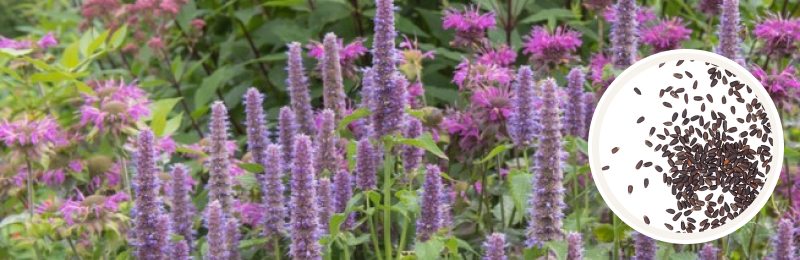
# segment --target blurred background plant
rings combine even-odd
[[[0,2],[0,132],[3,159],[0,165],[0,259],[133,259],[136,253],[131,233],[137,211],[132,199],[139,189],[136,161],[141,148],[136,138],[144,128],[153,131],[160,193],[165,195],[165,208],[207,213],[213,173],[204,169],[220,146],[208,135],[213,101],[227,108],[230,135],[224,149],[230,153],[234,206],[220,200],[223,214],[240,222],[227,230],[239,241],[232,251],[243,259],[286,258],[288,240],[265,236],[262,220],[278,211],[262,204],[266,155],[255,155],[247,138],[260,131],[276,143],[281,137],[278,111],[289,105],[299,117],[290,83],[303,81],[302,76],[288,80],[288,44],[297,41],[315,115],[298,131],[321,143],[324,123],[323,81],[337,83],[328,71],[327,50],[337,50],[344,99],[333,120],[337,142],[330,143],[333,158],[322,182],[348,183],[336,169],[353,170],[357,189],[352,200],[340,199],[322,241],[325,259],[480,259],[500,259],[499,251],[514,259],[575,259],[577,254],[587,259],[646,258],[638,248],[649,244],[612,214],[591,182],[584,139],[595,102],[618,73],[632,61],[660,51],[681,48],[725,52],[726,39],[734,45],[733,58],[750,68],[780,106],[786,141],[786,156],[778,189],[758,217],[733,234],[705,245],[674,245],[657,242],[656,259],[791,259],[774,251],[787,250],[786,233],[800,243],[800,231],[784,231],[800,226],[800,133],[796,61],[800,36],[800,2],[775,0],[620,1],[622,5],[641,6],[633,15],[619,12],[612,0],[557,0],[395,1],[396,54],[393,62],[402,76],[395,81],[406,90],[407,115],[421,120],[394,141],[375,137],[366,126],[376,93],[368,83],[365,68],[372,66],[376,5],[372,0],[266,0],[262,1],[166,0],[26,0]],[[557,128],[563,112],[563,136],[550,136],[565,166],[550,166],[550,172],[563,172],[563,195],[564,217],[543,228],[571,234],[568,239],[543,239],[540,246],[526,249],[532,179],[539,172],[528,170],[538,156],[530,145],[546,140],[534,132]],[[163,242],[182,242],[195,259],[214,254],[212,215],[198,214]],[[358,157],[388,148],[387,158],[371,158],[362,169],[374,173],[382,166],[399,171],[388,178],[376,177],[382,190],[371,191],[360,184]],[[252,85],[263,94],[264,129],[250,133],[244,97]],[[624,59],[611,60],[627,43],[625,33],[639,30],[639,42]],[[417,217],[442,214],[441,229],[423,230]],[[446,211],[431,210],[424,205],[436,202],[429,192],[441,192]],[[520,100],[528,102],[535,111],[529,119],[518,117]],[[177,199],[175,176],[188,187],[189,199]],[[523,78],[531,78],[531,97],[522,100]],[[170,171],[175,163],[184,163],[189,178]],[[533,129],[521,129],[509,120],[526,120]],[[283,181],[288,193],[292,176],[285,167]],[[334,32],[330,47],[323,44],[327,32]],[[552,115],[556,120],[537,120]]]

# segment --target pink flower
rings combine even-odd
[[[56,46],[58,43],[55,37],[53,32],[49,32],[38,41],[38,46],[41,48],[46,50],[47,48]]]
[[[83,171],[83,165],[81,161],[79,160],[74,160],[70,162],[69,163],[69,168],[72,172],[79,173]]]
[[[99,219],[105,216],[109,216],[117,211],[118,211],[120,202],[129,200],[130,198],[126,193],[117,193],[111,196],[95,195],[85,197],[78,190],[78,194],[75,198],[64,201],[59,210],[66,223],[70,226],[80,223],[92,218]]]
[[[178,14],[180,10],[180,5],[175,1],[177,0],[162,0],[160,5],[160,9],[166,13],[173,15],[174,15]]]
[[[523,54],[531,54],[531,59],[539,62],[557,65],[569,62],[576,59],[572,54],[582,43],[580,39],[582,33],[563,27],[556,28],[552,34],[543,26],[535,26],[530,35],[526,36],[527,41],[523,44],[524,48]]]
[[[202,19],[196,18],[198,19],[193,19],[191,22],[192,27],[196,30],[201,32],[206,25],[206,22]]]
[[[460,89],[468,88],[469,89],[480,87],[490,86],[495,84],[504,85],[509,85],[513,77],[513,72],[511,69],[498,66],[499,65],[491,64],[486,65],[477,63],[473,64],[469,59],[464,59],[456,68],[456,70],[453,81],[458,85]]]
[[[62,184],[65,180],[64,170],[59,168],[60,169],[52,169],[45,171],[42,177],[42,181],[49,186],[56,186]]]
[[[52,118],[46,117],[38,121],[32,121],[27,116],[20,120],[11,122],[7,121],[0,123],[0,141],[4,141],[5,145],[15,150],[16,155],[24,155],[30,157],[37,157],[44,153],[50,153],[56,147],[68,144],[63,132]]]
[[[475,121],[471,113],[462,113],[461,111],[457,111],[453,114],[443,119],[441,126],[456,140],[458,140],[459,147],[468,151],[476,151],[481,143],[481,137],[482,135],[480,126]]]
[[[0,48],[4,48],[18,50],[30,49],[31,47],[31,42],[26,40],[24,40],[18,41],[7,38],[0,36]]]
[[[773,16],[756,25],[753,31],[757,38],[765,43],[762,48],[762,52],[771,55],[778,55],[778,56],[796,53],[797,49],[797,41],[800,40],[800,20],[794,19],[785,19],[780,16]]]
[[[243,224],[248,224],[252,227],[256,227],[260,224],[262,219],[264,216],[263,214],[265,211],[261,204],[257,203],[236,201],[234,208],[235,211],[238,212],[241,220]]]
[[[512,112],[510,104],[510,93],[507,87],[489,87],[484,90],[475,92],[471,98],[473,111],[476,111],[477,120],[483,124],[495,124],[504,122]]]
[[[481,14],[475,4],[468,7],[464,7],[463,12],[455,8],[451,8],[445,11],[443,22],[443,28],[448,29],[452,28],[456,30],[455,41],[451,44],[462,46],[466,46],[472,43],[483,43],[486,39],[486,30],[495,28],[496,24],[496,17],[494,12],[485,13]]]
[[[111,127],[112,133],[117,134],[126,128],[131,127],[142,117],[150,114],[148,106],[149,102],[146,97],[146,93],[134,84],[127,84],[123,81],[108,80],[103,82],[92,82],[97,96],[84,95],[85,103],[79,110],[81,117],[80,125],[84,126],[89,125],[96,127],[100,132],[104,131],[107,127]]]
[[[800,94],[800,81],[796,76],[795,66],[788,65],[782,72],[775,68],[772,69],[771,74],[767,74],[763,69],[756,65],[751,65],[751,72],[767,90],[775,103],[780,107],[786,109],[790,108],[797,100],[798,94]]]
[[[413,42],[406,36],[404,36],[404,41],[399,44],[400,49],[397,49],[398,53],[396,56],[398,59],[398,69],[411,80],[418,80],[422,73],[422,61],[425,59],[432,59],[436,56],[434,51],[423,52],[419,49],[419,45],[416,38]]]
[[[603,80],[603,76],[604,68],[607,64],[611,64],[611,58],[607,57],[602,53],[595,53],[591,56],[589,68],[590,73],[587,77],[592,83],[592,85],[597,85],[601,84]]]
[[[338,38],[339,50],[339,58],[343,73],[349,77],[353,77],[356,71],[355,62],[358,59],[369,51],[366,47],[363,46],[363,39],[357,38],[347,45],[343,45],[343,38]],[[316,41],[311,41],[311,43],[305,46],[307,47],[309,56],[320,61],[325,57],[323,44]],[[318,63],[322,65],[322,62]]]
[[[148,47],[156,51],[164,50],[166,47],[166,46],[163,40],[159,37],[152,37],[147,43]]]
[[[681,46],[681,41],[688,40],[692,30],[686,28],[686,26],[680,18],[674,17],[671,19],[659,19],[656,23],[641,30],[640,34],[641,36],[641,41],[645,44],[652,46],[654,53],[670,50],[679,49]]]
[[[503,67],[507,67],[514,63],[516,59],[517,55],[516,51],[512,48],[506,45],[501,45],[495,48],[491,48],[481,53],[478,59],[478,63],[487,65],[492,64]]]

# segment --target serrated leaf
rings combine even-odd
[[[526,173],[516,170],[512,170],[509,174],[509,191],[517,209],[517,212],[527,212],[527,202],[529,198],[532,184],[532,174]]]
[[[93,39],[93,40],[88,46],[86,51],[87,55],[89,55],[93,54],[96,50],[104,45],[106,41],[109,34],[109,30],[105,30],[99,35]]]
[[[340,131],[346,128],[351,123],[359,119],[369,116],[371,113],[369,109],[365,108],[360,108],[355,110],[350,114],[344,117],[339,124],[337,128]]]
[[[112,35],[109,42],[111,46],[112,49],[116,49],[120,47],[127,35],[127,24],[124,24],[124,25],[118,28]]]
[[[502,152],[506,151],[515,147],[511,144],[500,144],[492,149],[489,154],[480,160],[481,161],[474,162],[474,164],[481,164],[486,162],[493,158]]]
[[[422,135],[414,139],[400,138],[396,140],[396,143],[409,145],[416,146],[422,148],[431,153],[443,159],[448,159],[442,150],[441,150],[433,139],[431,133],[427,132]]]
[[[74,69],[79,63],[79,46],[77,42],[69,45],[64,51],[61,62],[63,66],[70,69]]]
[[[441,253],[445,246],[443,242],[437,239],[431,239],[425,242],[419,243],[415,246],[415,252],[418,259],[438,259]]]
[[[181,100],[181,96],[177,98],[163,99],[153,103],[152,118],[150,126],[156,136],[163,136],[166,125],[166,119],[168,115],[173,109],[177,103]]]
[[[180,127],[182,121],[183,113],[179,113],[179,114],[171,119],[168,120],[164,129],[163,135],[166,136],[171,135],[177,131]]]
[[[206,104],[216,95],[216,91],[226,82],[237,75],[241,72],[241,67],[237,66],[229,67],[226,66],[218,69],[215,71],[208,77],[204,79],[200,87],[196,90],[194,98],[196,108],[197,107],[203,106]]]
[[[241,163],[236,165],[239,167],[249,172],[254,173],[260,173],[264,171],[265,169],[265,167],[260,164],[254,163]]]
[[[257,181],[253,172],[248,172],[247,173],[236,176],[235,178],[241,185],[243,187],[247,190],[250,190],[257,185]]]

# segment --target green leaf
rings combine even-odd
[[[16,223],[23,223],[29,218],[29,214],[28,212],[24,212],[18,214],[10,215],[6,217],[0,221],[0,228],[2,228],[8,225]]]
[[[330,237],[337,237],[340,232],[341,224],[345,221],[346,217],[343,213],[337,213],[332,216],[330,221],[329,224],[329,231]]]
[[[346,18],[351,15],[351,10],[349,6],[343,3],[336,2],[330,1],[324,2],[318,2],[318,3],[313,12],[309,17],[309,24],[313,26],[321,27],[329,23],[337,21]]]
[[[520,21],[521,24],[535,23],[537,22],[548,21],[548,23],[552,23],[556,20],[566,20],[578,17],[571,10],[560,8],[554,8],[552,9],[545,9],[538,12]]]
[[[430,36],[422,30],[422,29],[417,26],[410,20],[402,16],[398,16],[396,26],[397,30],[405,34],[410,35],[416,36],[424,38],[428,38]]]
[[[115,49],[119,48],[125,39],[127,35],[127,24],[124,24],[124,25],[118,28],[112,35],[109,42],[111,46],[112,49]]]
[[[101,33],[101,34],[94,38],[92,42],[89,44],[86,51],[88,55],[89,55],[93,54],[96,50],[104,45],[108,36],[109,32],[110,31],[106,30]]]
[[[20,50],[5,48],[0,48],[0,55],[1,53],[3,57],[4,56],[11,58],[20,56],[28,54],[32,52],[32,49],[26,49]]]
[[[602,243],[615,241],[614,240],[614,230],[612,225],[607,223],[603,223],[594,227],[593,232],[598,241]]]
[[[794,150],[790,148],[784,148],[784,155],[786,158],[793,159],[800,159],[800,151]]]
[[[183,113],[179,113],[178,115],[167,121],[166,125],[163,132],[163,136],[171,135],[177,131],[180,127],[182,121]]]
[[[77,42],[69,45],[65,50],[63,54],[61,62],[63,66],[70,69],[74,69],[79,63],[79,46]]]
[[[588,142],[583,139],[579,137],[575,137],[572,139],[579,151],[581,151],[583,154],[588,155]]]
[[[201,151],[191,149],[184,147],[179,147],[175,149],[177,150],[175,151],[182,153],[194,154],[199,156],[203,158],[207,158],[208,156],[207,154]]]
[[[343,129],[347,128],[348,125],[354,121],[368,116],[372,113],[369,109],[365,108],[360,108],[355,110],[349,115],[348,115],[342,119],[337,128],[338,131],[342,131]]]
[[[96,94],[95,93],[94,90],[83,82],[78,80],[74,81],[74,82],[78,91],[78,92],[87,94],[92,95]]]
[[[166,125],[166,119],[168,115],[174,107],[181,99],[180,97],[177,98],[163,99],[153,103],[153,107],[152,118],[150,126],[156,136],[163,136]]]
[[[473,164],[481,164],[486,162],[493,158],[502,152],[506,151],[515,147],[511,144],[500,144],[491,150],[489,154],[479,161],[473,162]]]
[[[278,7],[288,7],[301,5],[305,5],[307,1],[301,0],[271,0],[263,4],[263,6]]]
[[[260,173],[264,171],[265,169],[265,167],[260,164],[254,163],[241,163],[236,165],[239,167],[249,172],[254,173]]]
[[[182,235],[174,234],[169,234],[169,240],[173,242],[177,242],[181,241],[185,239]]]
[[[532,175],[528,173],[522,172],[518,170],[512,170],[509,174],[509,191],[516,207],[518,212],[527,212],[527,202],[529,198],[532,184]]]
[[[257,182],[255,176],[252,172],[247,172],[247,173],[240,175],[239,175],[234,178],[242,184],[240,185],[246,189],[246,190],[250,190],[257,186]]]
[[[415,252],[418,259],[438,259],[441,253],[445,246],[443,242],[437,239],[431,239],[425,242],[418,243],[415,248]]]
[[[212,73],[209,77],[205,78],[200,86],[195,93],[194,99],[196,108],[202,106],[206,104],[216,95],[216,91],[226,82],[241,72],[241,67],[237,66],[231,67],[226,66],[218,69]]]
[[[414,139],[399,138],[395,141],[399,144],[403,144],[415,146],[422,148],[431,153],[443,159],[448,159],[441,149],[439,148],[429,132],[427,132],[422,135]]]
[[[256,245],[263,245],[265,244],[270,240],[266,238],[259,238],[257,239],[251,239],[243,240],[239,243],[238,248],[241,249],[246,249]]]
[[[370,238],[370,234],[363,234],[359,237],[355,237],[351,234],[349,232],[346,236],[345,243],[349,246],[356,246],[368,242]]]
[[[412,109],[409,107],[408,106],[405,110],[405,112],[409,115],[422,121],[426,120],[425,119],[425,112],[419,109]]]
[[[257,8],[253,7],[254,8],[249,8],[237,10],[234,14],[236,18],[240,20],[243,24],[247,25],[252,18],[253,16],[257,14],[259,10]]]
[[[46,72],[36,73],[30,76],[30,80],[34,83],[41,82],[57,82],[66,80],[70,80],[74,79],[70,76],[66,74],[59,72],[52,71],[50,72]]]

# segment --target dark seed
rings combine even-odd
[[[654,133],[656,129],[655,127],[651,127],[650,131],[649,136],[652,136]]]
[[[718,82],[718,81],[717,79],[713,79],[710,85],[710,87],[714,87]]]
[[[701,96],[695,96],[694,95],[693,100],[698,101],[702,101],[703,99],[703,97]]]
[[[660,63],[659,66],[659,68],[664,67],[662,66],[666,63]]]
[[[673,230],[673,227],[669,224],[665,223],[665,225],[664,223],[665,227],[669,230]]]
[[[602,167],[602,170],[604,171],[610,169],[610,166],[606,166]]]
[[[698,82],[696,79],[695,82],[693,84],[693,89],[697,89],[698,83]]]
[[[645,140],[645,144],[649,147],[652,147],[652,143],[648,140]]]
[[[650,223],[650,222],[649,218],[645,215],[643,218],[645,223],[649,225]]]
[[[634,90],[638,95],[641,95],[641,91],[639,89],[635,87]]]
[[[678,79],[682,79],[683,77],[683,75],[679,73],[674,73],[673,76]]]
[[[649,180],[650,179],[646,178],[644,180],[644,186],[646,189],[649,185]]]
[[[673,209],[666,209],[666,212],[670,214],[674,214],[675,212],[675,210]]]
[[[676,66],[680,66],[684,61],[685,60],[679,60],[676,65]]]
[[[685,74],[690,78],[693,78],[693,76],[690,72],[686,71],[685,70]]]
[[[628,186],[628,190],[629,196],[631,194],[633,190],[633,186],[631,185]]]
[[[637,170],[640,169],[643,163],[643,160],[641,160],[637,163],[636,168]]]
[[[711,95],[709,94],[708,93],[706,97],[707,99],[710,103],[713,103],[713,99]]]
[[[645,167],[650,167],[654,164],[651,162],[647,162],[642,165]]]
[[[665,107],[672,108],[672,105],[671,104],[667,102],[664,102],[662,103]]]
[[[672,220],[675,221],[676,221],[681,217],[682,213],[680,212],[679,212],[673,216]]]
[[[656,165],[655,168],[658,172],[661,172],[663,170],[660,166]]]
[[[735,114],[735,110],[736,111],[734,106],[731,106],[731,110],[732,114]]]
[[[637,123],[642,123],[645,119],[642,115],[637,121]]]

